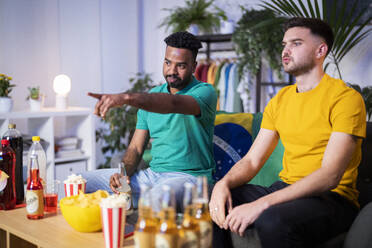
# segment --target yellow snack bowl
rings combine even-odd
[[[60,201],[60,207],[62,214],[64,218],[71,227],[80,232],[94,232],[98,231],[102,229],[101,219],[100,208],[99,204],[102,198],[105,198],[109,196],[108,191],[99,190],[95,192],[88,194],[81,193],[78,195],[67,197],[62,198]]]

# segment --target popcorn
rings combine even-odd
[[[101,200],[101,207],[104,208],[118,208],[123,207],[125,208],[128,203],[128,197],[124,194],[113,194],[108,197]]]
[[[86,180],[80,175],[70,174],[72,175],[69,175],[67,179],[63,182],[66,183],[74,183],[79,184],[86,183]]]

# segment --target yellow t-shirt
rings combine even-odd
[[[363,99],[359,93],[349,87],[342,81],[331,77],[325,74],[319,84],[313,89],[299,94],[296,90],[296,84],[283,88],[267,105],[264,112],[261,128],[277,131],[285,148],[283,159],[283,168],[279,175],[284,182],[291,184],[305,177],[321,167],[323,156],[331,134],[333,132],[342,132],[363,138],[366,134],[366,113]],[[359,207],[357,200],[359,193],[356,188],[356,184],[358,168],[361,158],[361,147],[362,139],[358,139],[358,143],[351,160],[337,188],[333,190],[353,202]]]

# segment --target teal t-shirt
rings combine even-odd
[[[212,181],[212,173],[215,168],[215,164],[213,156],[213,144],[214,124],[216,112],[217,95],[212,85],[198,81],[193,77],[192,82],[187,86],[176,94],[192,96],[199,104],[201,111],[200,116],[177,114],[162,114],[139,110],[137,114],[137,123],[136,128],[139,129],[149,130],[149,134],[152,140],[152,146],[151,151],[152,159],[150,163],[151,169],[156,172],[182,172],[197,176],[207,176],[210,182]],[[166,93],[170,94],[167,87],[167,83],[152,89],[149,93]]]

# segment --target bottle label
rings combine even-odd
[[[184,231],[184,236],[181,241],[179,247],[182,248],[198,248],[198,235],[193,231]]]
[[[176,247],[177,243],[177,236],[173,234],[156,234],[155,237],[155,248],[171,248]]]
[[[44,210],[43,195],[43,190],[27,190],[26,195],[26,209],[28,214],[43,214]]]
[[[154,247],[154,235],[153,233],[141,232],[135,232],[134,234],[134,238],[135,248],[141,248],[146,247],[144,248],[151,247],[149,248]]]
[[[209,221],[200,221],[199,223],[201,238],[201,242],[200,240],[201,247],[205,247],[207,248],[212,246],[212,223]]]
[[[4,190],[7,184],[7,180],[8,182],[7,178],[9,178],[7,174],[4,171],[0,170],[0,192]],[[2,161],[2,157],[0,155],[0,161]]]

